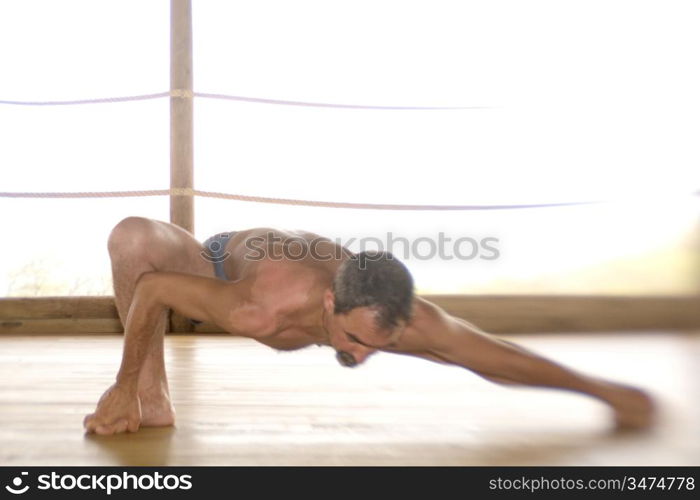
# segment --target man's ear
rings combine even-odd
[[[334,314],[334,302],[335,300],[333,291],[331,289],[327,289],[324,293],[323,298],[323,302],[324,308],[328,314]]]

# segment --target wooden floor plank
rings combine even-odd
[[[84,436],[80,422],[113,379],[120,360],[122,338],[118,335],[34,336],[2,335],[0,346],[0,465],[573,465],[700,465],[700,380],[697,363],[700,353],[700,335],[696,332],[651,332],[616,334],[519,335],[509,338],[577,369],[644,386],[660,400],[662,413],[658,427],[641,435],[614,434],[607,408],[592,399],[559,391],[504,388],[489,383],[464,370],[408,357],[380,353],[355,370],[339,367],[330,348],[315,347],[295,352],[277,352],[248,340],[221,335],[179,335],[167,337],[166,357],[178,419],[176,428],[144,429],[135,434],[112,437]]]

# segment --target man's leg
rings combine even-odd
[[[112,267],[116,306],[123,325],[125,325],[137,281],[143,273],[153,271],[169,271],[213,277],[213,265],[199,254],[204,248],[190,233],[175,225],[142,217],[128,217],[116,225],[110,234],[108,246]],[[170,399],[164,360],[164,335],[167,325],[168,315],[164,313],[160,319],[145,363],[139,379],[139,396],[142,414],[141,426],[156,426],[171,425],[174,421],[174,413]]]

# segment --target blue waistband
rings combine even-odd
[[[226,246],[228,242],[236,233],[236,231],[226,232],[216,234],[207,239],[203,244],[207,256],[206,258],[211,261],[214,266],[215,275],[219,278],[224,280],[228,280],[224,267],[224,262],[228,259],[230,255],[226,250]]]

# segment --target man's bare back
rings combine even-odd
[[[412,280],[405,267],[388,254],[370,253],[356,255],[327,239],[311,233],[258,228],[238,232],[227,242],[223,264],[229,282],[215,277],[201,245],[186,231],[163,222],[133,217],[118,223],[110,237],[109,247],[112,260],[117,307],[125,327],[124,355],[115,383],[102,396],[95,412],[85,417],[86,431],[107,434],[136,430],[141,426],[171,425],[174,421],[163,357],[163,336],[169,309],[192,319],[214,323],[233,335],[251,338],[276,349],[291,350],[314,344],[333,346],[341,366],[356,367],[377,351],[407,354],[438,362],[462,366],[495,383],[556,388],[590,395],[612,406],[617,426],[625,428],[645,428],[652,422],[653,402],[639,389],[580,374],[511,343],[499,340],[461,319],[451,316],[429,301],[412,295]]]

